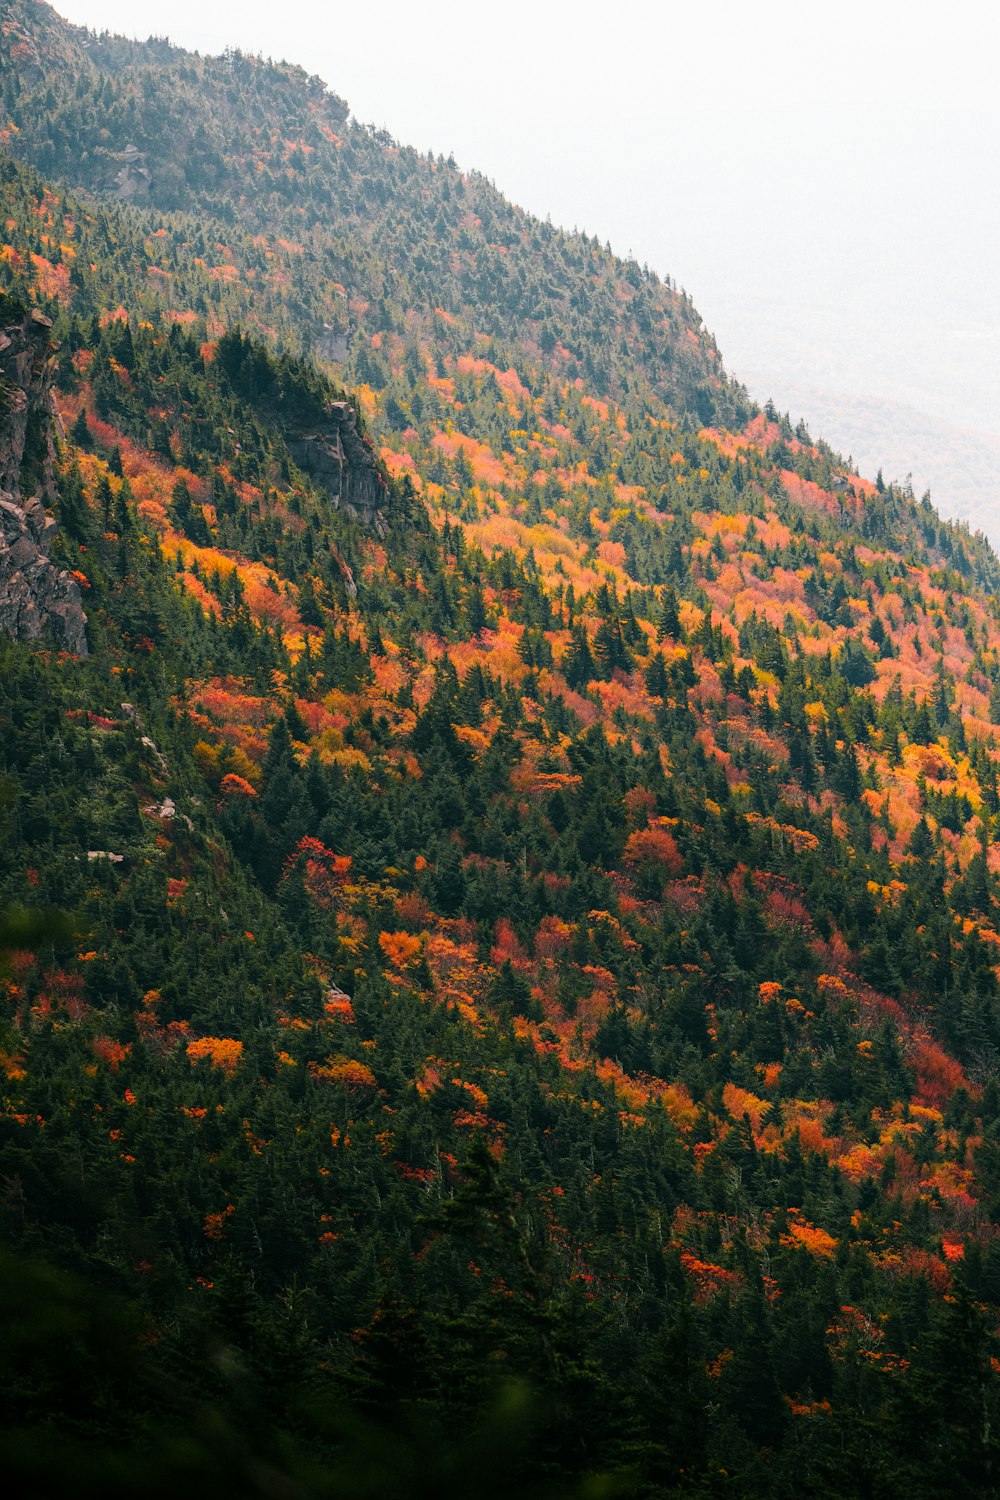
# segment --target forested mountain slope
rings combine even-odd
[[[295,70],[85,38],[40,5],[13,4],[3,20],[9,146],[64,179],[80,171],[67,142],[93,130],[80,191],[1,160],[0,323],[25,329],[32,306],[53,320],[30,368],[0,386],[0,440],[29,409],[38,442],[3,482],[52,506],[51,566],[72,579],[86,612],[86,657],[59,640],[0,638],[1,1220],[6,1247],[5,1466],[27,1492],[249,1494],[984,1495],[996,1489],[1000,1180],[996,782],[1000,718],[1000,567],[987,547],[899,490],[852,475],[830,450],[730,388],[689,304],[636,268],[516,213],[488,185],[372,137]],[[150,201],[112,202],[119,135],[146,157]],[[207,132],[215,158],[162,152],[157,119]],[[311,359],[323,322],[348,340],[345,360]],[[243,193],[252,157],[262,197]]]
[[[448,332],[470,345],[479,337],[506,340],[564,377],[585,376],[598,395],[636,389],[651,399],[678,397],[708,416],[737,410],[740,396],[722,378],[717,350],[687,298],[584,236],[567,234],[511,206],[485,179],[419,153],[348,119],[346,106],[315,76],[233,52],[208,60],[161,43],[137,44],[106,36],[97,39],[65,23],[39,0],[10,0],[0,36],[0,106],[9,119],[2,135],[9,150],[47,175],[152,212],[177,216],[128,269],[155,306],[232,321],[234,309],[252,302],[254,318],[294,345],[333,354],[378,335]],[[108,273],[101,256],[97,271],[72,267],[84,282]]]

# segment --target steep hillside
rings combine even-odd
[[[5,1471],[27,1493],[278,1495],[980,1496],[996,1489],[1000,1302],[1000,1002],[997,909],[1000,724],[1000,566],[990,549],[899,489],[861,479],[803,429],[742,407],[688,306],[637,268],[516,214],[486,185],[370,137],[296,71],[85,38],[38,5],[7,9],[3,87],[19,150],[70,174],[60,121],[127,120],[154,194],[163,166],[141,121],[212,109],[217,179],[175,179],[174,201],[117,203],[104,156],[90,160],[87,197],[4,158],[0,278],[9,329],[34,330],[37,472],[17,464],[55,513],[46,544],[86,600],[86,655],[7,621],[0,642],[0,1224],[4,1246]],[[283,243],[254,214],[301,214],[353,182],[336,253],[355,268],[343,386],[308,355],[333,290],[319,238]],[[487,276],[497,225],[519,226],[509,283]],[[339,139],[278,169],[314,117]],[[393,235],[394,292],[371,293],[377,268]],[[18,399],[0,411],[0,453],[12,450]],[[264,198],[241,197],[253,141]],[[510,301],[514,284],[537,299],[537,317]],[[205,223],[230,221],[208,260]]]

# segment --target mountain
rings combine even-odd
[[[233,53],[212,60],[186,54],[166,44],[143,45],[87,34],[65,24],[39,0],[12,0],[3,26],[6,65],[0,83],[10,152],[67,183],[152,212],[160,233],[132,265],[115,268],[147,308],[201,313],[227,326],[253,302],[253,318],[266,333],[328,355],[375,333],[405,338],[444,322],[435,342],[463,347],[481,337],[511,343],[563,378],[586,376],[602,395],[649,384],[651,395],[681,397],[707,417],[739,406],[738,395],[723,379],[717,350],[685,297],[581,235],[566,235],[514,208],[488,183],[349,121],[346,104],[301,70]],[[109,272],[102,256],[95,271],[75,267],[86,288]]]
[[[868,479],[730,381],[690,302],[637,266],[513,209],[490,184],[361,129],[319,82],[288,66],[91,37],[21,0],[3,12],[0,258],[2,514],[20,529],[0,563],[0,1146],[5,1470],[22,1493],[290,1495],[980,1496],[996,1490],[1000,1303],[1000,1001],[997,930],[1000,565],[989,547],[898,486]],[[43,561],[77,611],[74,637],[38,592],[31,621],[12,608]]]

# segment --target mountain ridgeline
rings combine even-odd
[[[986,544],[898,487],[870,480],[729,380],[689,300],[646,270],[511,207],[488,182],[358,125],[325,86],[294,67],[88,35],[33,0],[11,0],[0,19],[0,1276],[4,1470],[20,1493],[293,1497],[386,1496],[980,1497],[1000,1489],[1000,926],[1000,565]]]

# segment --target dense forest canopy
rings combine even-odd
[[[34,307],[53,325],[0,386],[0,444],[13,512],[40,493],[59,523],[45,544],[87,610],[87,656],[62,651],[54,634],[0,636],[0,1158],[7,1469],[25,1493],[293,1495],[979,1496],[996,1492],[1000,1291],[999,905],[1000,565],[987,545],[902,488],[859,476],[823,443],[733,385],[688,299],[635,264],[513,209],[489,183],[358,126],[318,79],[232,52],[219,60],[78,32],[37,2],[13,0],[0,23],[0,326],[14,343]]]

